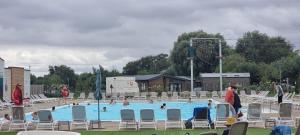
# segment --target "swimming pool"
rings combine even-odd
[[[153,109],[155,114],[155,119],[158,120],[166,120],[166,110],[172,108],[176,108],[181,110],[181,116],[182,120],[186,120],[192,117],[193,115],[193,109],[196,107],[207,107],[207,102],[203,101],[201,102],[194,102],[190,103],[184,102],[156,102],[152,104],[149,103],[135,102],[130,103],[130,105],[124,107],[122,103],[117,103],[113,105],[111,105],[107,103],[100,103],[100,109],[101,111],[103,107],[107,107],[107,111],[105,112],[100,111],[100,119],[103,121],[120,121],[120,110],[123,109],[133,109],[135,113],[135,117],[137,121],[138,120],[140,119],[140,110],[143,109]],[[56,110],[52,112],[53,118],[55,120],[71,121],[72,119],[72,105],[64,105],[66,106],[61,106],[56,108]],[[98,116],[97,104],[89,104],[91,105],[84,104],[80,104],[86,106],[87,119],[90,120],[96,120],[98,119],[97,114]],[[216,112],[215,107],[212,107],[211,111],[210,109],[211,114],[210,114],[212,119],[216,118],[215,117]],[[27,114],[26,117],[27,122],[32,120],[32,119],[31,115]],[[159,107],[164,103],[166,103],[166,109],[159,109],[161,108]]]

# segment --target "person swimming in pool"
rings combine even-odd
[[[129,105],[129,102],[126,97],[123,102],[124,107],[125,106]]]
[[[102,112],[107,112],[107,108],[105,107],[103,107]]]
[[[159,108],[161,109],[165,109],[166,107],[166,103],[162,103],[164,104]]]
[[[109,104],[115,104],[116,102],[112,99],[111,99]]]

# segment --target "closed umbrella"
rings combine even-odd
[[[98,102],[98,123],[99,121],[98,126],[99,129],[101,127],[100,116],[100,107],[99,102],[102,98],[101,89],[101,68],[98,68],[100,69],[96,71],[96,87],[95,98]]]

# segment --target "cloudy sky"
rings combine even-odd
[[[48,65],[54,65],[65,64],[74,68],[77,73],[91,71],[91,67],[100,64],[107,69],[117,69],[121,71],[122,67],[129,61],[134,60],[147,55],[155,55],[161,53],[169,53],[178,35],[184,32],[189,32],[201,29],[210,33],[221,33],[228,39],[237,39],[246,31],[258,30],[272,36],[276,36],[280,35],[286,38],[294,45],[296,49],[300,49],[300,0],[294,0],[281,1],[271,0],[211,0],[207,1],[201,0],[0,0],[0,57],[6,60],[6,66],[23,66],[27,68],[30,66],[33,73],[37,75],[42,75],[47,73]],[[231,45],[234,45],[234,41],[230,41]]]

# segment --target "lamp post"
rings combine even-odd
[[[194,46],[193,45],[193,40],[218,40],[219,46],[219,70],[220,86],[220,91],[222,94],[222,84],[223,86],[222,81],[222,54],[221,39],[219,38],[191,38],[190,41],[190,47]],[[193,73],[194,75],[193,70],[193,58],[190,59],[191,69],[191,91],[194,91],[193,86]]]

